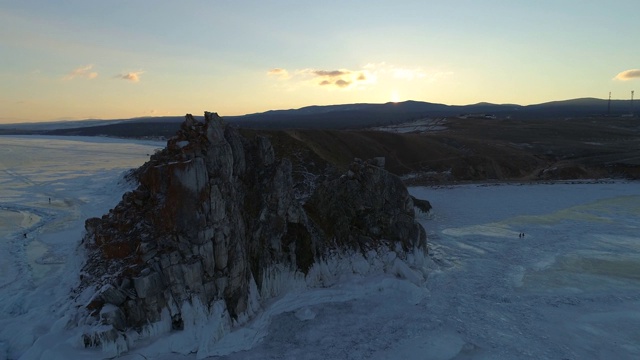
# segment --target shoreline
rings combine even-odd
[[[402,180],[406,187],[448,188],[460,186],[474,186],[478,187],[499,186],[513,185],[514,186],[537,185],[554,185],[559,184],[563,185],[580,184],[606,184],[629,183],[633,183],[640,182],[640,179],[608,178],[598,178],[588,179],[583,179],[527,180],[520,179],[488,180],[471,180],[449,181],[410,181],[414,179]]]

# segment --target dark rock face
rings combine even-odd
[[[346,248],[364,252],[382,247],[426,250],[425,230],[414,220],[413,201],[399,178],[385,171],[383,157],[368,162],[356,161],[342,177],[314,185],[315,191],[304,205],[295,195],[291,161],[286,158],[277,158],[268,138],[260,136],[250,139],[242,137],[235,129],[225,126],[216,113],[205,113],[205,123],[198,122],[189,114],[177,135],[169,140],[165,149],[155,155],[135,173],[140,183],[137,189],[124,195],[122,201],[105,216],[86,220],[86,233],[82,243],[88,253],[79,290],[97,291],[85,308],[109,330],[97,335],[87,335],[84,342],[89,346],[117,337],[120,332],[131,329],[141,330],[144,326],[159,321],[167,310],[174,330],[183,328],[181,305],[196,300],[208,306],[222,300],[231,317],[237,319],[251,315],[250,288],[261,288],[265,269],[277,264],[305,273],[327,252]]]
[[[366,162],[356,159],[346,174],[337,179],[322,183],[307,202],[305,208],[316,224],[322,228],[326,239],[333,239],[338,247],[351,247],[362,250],[374,249],[382,245],[381,240],[400,244],[405,251],[417,247],[426,248],[426,236],[423,227],[415,222],[413,201],[400,179],[384,170],[379,159],[374,159]]]
[[[421,199],[418,199],[412,196],[410,197],[412,198],[415,208],[417,208],[420,212],[425,213],[429,213],[432,208],[432,206],[429,201]]]

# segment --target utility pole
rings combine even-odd
[[[634,92],[632,89],[631,94],[631,115],[633,118],[634,114],[634,102],[633,104],[634,96]]]
[[[608,103],[607,116],[610,117],[611,113],[611,90],[609,93]]]

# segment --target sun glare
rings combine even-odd
[[[391,95],[391,102],[392,102],[396,103],[400,101],[400,97],[399,93],[395,90],[392,90]]]

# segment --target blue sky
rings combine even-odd
[[[610,90],[614,98],[629,98],[631,90],[640,87],[640,47],[636,43],[640,5],[636,0],[579,0],[387,1],[142,1],[98,1],[0,0],[0,122],[175,115],[215,111],[224,116],[321,104],[415,100],[453,104],[487,102],[528,104],[583,97],[606,98]]]

